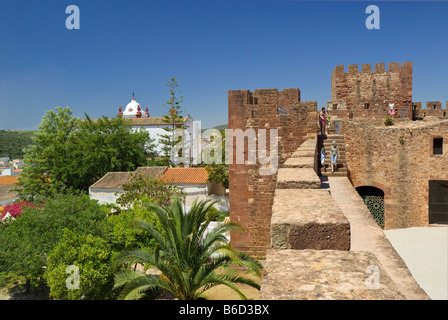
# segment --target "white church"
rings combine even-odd
[[[134,96],[131,101],[127,105],[123,111],[122,107],[120,105],[118,116],[131,121],[132,129],[135,130],[143,129],[148,132],[150,137],[154,142],[156,152],[160,154],[162,146],[160,142],[161,135],[166,135],[167,131],[162,128],[173,126],[170,124],[163,121],[165,117],[151,117],[149,113],[148,107],[146,107],[144,112],[141,105],[137,102]],[[183,126],[188,134],[187,141],[190,141],[190,146],[189,150],[190,154],[190,158],[197,157],[197,151],[193,144],[194,139],[197,139],[196,135],[201,129],[197,127],[198,123],[194,121],[190,115],[181,117],[182,123],[178,125],[183,125]],[[170,115],[177,110],[171,108]]]

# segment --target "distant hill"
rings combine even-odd
[[[220,130],[222,130],[228,129],[228,124],[223,124],[225,125],[220,125],[213,127]]]
[[[228,125],[226,124],[224,125],[219,125],[212,128],[203,128],[202,127],[201,132],[203,132],[208,129],[214,129],[223,130],[228,129]]]
[[[0,157],[8,157],[11,159],[23,159],[24,154],[23,149],[29,146],[32,142],[32,137],[35,131],[32,131],[0,130]]]

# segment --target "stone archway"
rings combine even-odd
[[[384,193],[381,189],[371,186],[360,186],[356,188],[358,193],[361,197],[374,218],[379,226],[384,229],[385,226]]]

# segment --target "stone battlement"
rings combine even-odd
[[[252,92],[248,90],[228,90],[228,109],[229,129],[240,129],[244,131],[250,129],[258,132],[259,129],[278,130],[278,163],[280,167],[307,138],[310,133],[317,133],[317,101],[300,101],[300,89],[294,88],[281,90],[275,89],[257,89]],[[246,229],[245,233],[231,233],[232,245],[237,249],[263,255],[270,246],[270,224],[274,194],[277,182],[277,177],[280,172],[270,175],[261,175],[259,171],[263,164],[259,163],[251,164],[247,161],[238,164],[231,158],[229,166],[229,185],[230,219],[239,223]],[[246,140],[243,151],[245,161],[248,156],[248,143]],[[231,146],[236,156],[236,143]],[[269,140],[266,145],[270,145]]]
[[[428,118],[448,118],[448,112],[447,114],[448,104],[447,100],[445,106],[446,107],[442,108],[442,101],[427,101],[426,103],[418,102],[412,102],[412,109],[414,121],[419,119],[422,120]]]
[[[297,162],[296,159],[317,159],[313,154],[317,154],[317,138],[309,138],[298,148],[279,171],[272,210],[271,227],[271,248],[267,251],[260,293],[260,298],[264,300],[300,300],[304,299],[329,300],[355,299],[382,300],[386,299],[401,300],[405,298],[399,291],[374,254],[367,252],[351,252],[351,236],[350,223],[328,190],[320,189],[320,183],[316,184],[314,180],[321,181],[310,166],[303,166],[304,162]],[[375,288],[371,288],[366,273],[373,265],[382,275]]]
[[[399,72],[405,69],[412,70],[412,62],[403,62],[401,67],[398,62],[389,62],[387,71],[385,67],[387,65],[384,63],[374,63],[374,68],[372,71],[372,64],[361,64],[361,71],[359,71],[359,64],[352,64],[348,65],[348,72],[345,72],[345,65],[337,65],[332,73],[346,73],[350,74],[359,73],[374,73],[395,72]]]
[[[412,118],[412,67],[412,62],[403,62],[401,66],[396,62],[391,62],[386,72],[384,63],[376,63],[374,72],[370,64],[363,64],[359,73],[359,66],[354,64],[348,66],[348,72],[344,72],[344,66],[340,65],[335,68],[331,76],[331,101],[336,102],[333,104],[339,104],[346,109],[368,109],[386,107],[392,102],[396,107],[407,109],[408,119]]]
[[[426,110],[442,110],[442,102],[440,101],[428,101],[424,103],[420,102],[412,102],[413,108],[414,110],[418,109],[417,110],[425,109],[426,107]],[[448,109],[448,101],[446,101],[444,110],[445,109]],[[425,108],[422,107],[425,106]]]

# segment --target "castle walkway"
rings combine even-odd
[[[384,269],[397,286],[401,292],[409,300],[429,300],[428,296],[415,280],[405,263],[386,237],[383,231],[375,221],[359,195],[347,177],[321,177],[322,181],[322,188],[329,189],[332,196],[350,223],[351,237],[351,247],[350,251],[366,251],[374,254]]]

